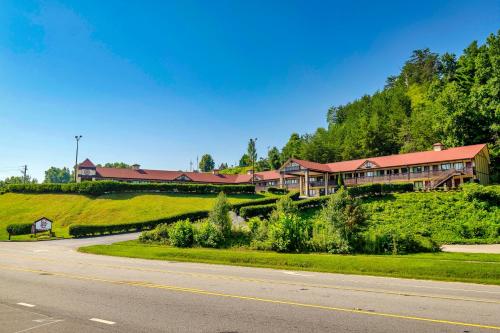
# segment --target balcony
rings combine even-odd
[[[356,185],[372,183],[388,183],[394,181],[409,181],[417,179],[434,179],[442,177],[448,175],[453,172],[458,173],[465,175],[473,175],[473,168],[463,168],[461,169],[453,169],[434,171],[424,171],[416,173],[405,173],[389,175],[382,176],[378,176],[350,178],[344,178],[344,184],[349,185]]]

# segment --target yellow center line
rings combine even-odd
[[[358,314],[381,317],[416,321],[440,324],[498,330],[500,331],[500,326],[444,320],[423,317],[400,315],[396,314],[355,309],[336,307],[283,300],[268,299],[264,298],[229,294],[199,289],[157,284],[147,282],[135,281],[123,281],[97,277],[70,274],[59,272],[55,272],[4,265],[0,265],[0,268],[15,271],[34,273],[39,274],[43,273],[65,278],[114,284],[173,291],[235,299],[287,305],[308,308],[327,310],[331,311]]]
[[[352,287],[335,285],[319,284],[303,282],[296,282],[284,280],[264,279],[215,274],[201,273],[183,272],[163,269],[143,268],[131,266],[110,264],[102,264],[78,262],[71,261],[71,264],[78,264],[88,266],[116,269],[132,270],[146,272],[151,272],[172,274],[200,278],[207,278],[219,280],[227,280],[244,282],[265,283],[281,285],[285,285],[306,287],[326,289],[350,291],[383,294],[398,296],[409,296],[413,297],[460,301],[495,304],[500,304],[500,300],[487,299],[483,298],[465,297],[446,295],[436,295],[403,291],[398,291],[382,289],[370,288]],[[48,262],[61,263],[61,260],[56,260],[45,258],[37,258],[29,256],[14,255],[0,254],[0,256],[11,257],[20,257],[35,261],[44,261]]]

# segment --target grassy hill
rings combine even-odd
[[[56,236],[67,237],[69,224],[101,224],[137,222],[161,218],[191,211],[210,209],[217,195],[171,194],[134,194],[128,193],[104,195],[95,197],[73,194],[23,194],[7,193],[0,196],[0,239],[7,239],[6,226],[12,223],[30,223],[39,218],[44,216],[54,221],[54,229]],[[260,195],[228,195],[229,202],[236,203],[264,197]]]
[[[429,236],[439,244],[464,243],[500,243],[500,207],[494,203],[489,203],[485,201],[467,199],[463,191],[451,191],[449,192],[422,192],[398,193],[372,197],[362,199],[362,205],[365,209],[368,220],[368,224],[366,232],[374,235],[391,234],[401,235],[410,234]],[[314,218],[319,210],[313,209],[302,213],[303,217]],[[500,185],[493,185],[488,187],[500,192]]]

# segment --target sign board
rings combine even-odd
[[[34,222],[32,226],[32,233],[34,233],[46,231],[51,231],[52,227],[52,221],[44,217]]]

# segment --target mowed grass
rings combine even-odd
[[[175,194],[134,194],[130,193],[112,194],[94,197],[72,194],[23,194],[7,193],[0,196],[0,239],[7,239],[8,235],[5,229],[8,224],[15,223],[30,223],[44,216],[54,221],[53,229],[58,237],[68,237],[68,226],[72,224],[104,224],[138,222],[157,219],[191,211],[211,209],[217,195]],[[227,197],[231,203],[237,203],[264,197],[260,195],[231,195]],[[14,237],[23,239],[27,236],[18,236]]]
[[[240,249],[217,249],[191,248],[183,249],[160,245],[142,244],[137,241],[129,241],[116,243],[111,245],[98,245],[79,248],[81,252],[105,255],[162,260],[233,265],[292,270],[299,270],[336,273],[367,275],[435,280],[452,281],[500,285],[500,255],[494,254],[436,253],[398,256],[390,255],[383,256],[369,255],[296,254],[288,254]]]

